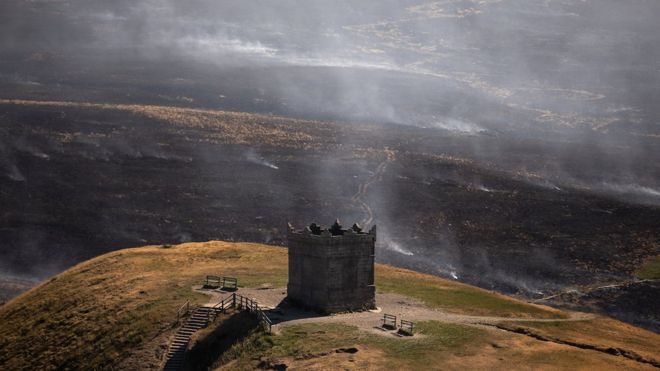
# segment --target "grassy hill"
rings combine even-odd
[[[294,369],[321,369],[330,367],[375,368],[395,365],[403,369],[434,368],[493,368],[509,369],[513,367],[599,369],[654,369],[647,361],[652,360],[660,344],[660,336],[601,316],[578,322],[551,322],[568,318],[573,314],[515,300],[486,290],[402,269],[378,265],[376,280],[378,292],[406,295],[444,313],[514,319],[501,326],[419,321],[419,336],[406,340],[378,335],[341,323],[308,323],[285,326],[275,335],[253,334],[234,346],[216,366],[232,369],[251,369],[261,364],[282,362]],[[154,246],[117,251],[80,264],[16,298],[0,308],[0,369],[113,369],[156,368],[168,339],[175,330],[172,326],[178,307],[187,300],[199,304],[209,301],[209,297],[193,292],[192,288],[208,273],[237,276],[242,288],[285,287],[287,279],[287,251],[281,248],[247,243],[206,242],[167,247]],[[639,356],[643,362],[593,349],[581,348],[580,343],[603,348],[614,347]],[[341,347],[356,347],[356,354],[336,352]],[[523,319],[539,319],[529,323]]]

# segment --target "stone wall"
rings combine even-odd
[[[368,233],[361,232],[357,227],[343,231],[337,222],[330,230],[320,230],[309,227],[302,231],[296,231],[290,228],[288,233],[289,249],[289,272],[288,295],[289,300],[302,306],[327,313],[370,309],[375,308],[374,259],[376,232],[375,227]]]

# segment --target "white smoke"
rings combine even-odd
[[[50,156],[40,149],[35,146],[27,144],[24,144],[19,142],[15,144],[17,150],[20,151],[28,153],[35,157],[40,158],[45,160],[49,160]]]
[[[407,256],[414,256],[413,252],[407,249],[397,242],[393,241],[387,234],[383,233],[379,236],[380,243],[385,249]]]
[[[401,254],[409,256],[413,256],[415,254],[414,253],[406,249],[399,244],[394,242],[389,242],[391,243],[387,245],[391,248],[390,249]]]
[[[473,123],[451,118],[447,118],[447,119],[433,123],[433,127],[439,128],[459,134],[468,135],[474,135],[486,132],[487,130]]]
[[[7,177],[12,180],[18,182],[22,182],[26,181],[26,177],[22,174],[16,165],[11,165],[8,170]]]
[[[636,184],[621,184],[607,183],[607,182],[602,184],[603,190],[610,192],[626,195],[633,195],[649,197],[654,198],[660,198],[660,190]]]
[[[479,184],[471,184],[467,187],[470,189],[474,190],[488,193],[492,193],[496,191],[495,190],[484,186],[485,185]]]
[[[264,45],[260,42],[249,42],[238,39],[231,39],[219,37],[198,37],[188,36],[177,40],[179,47],[195,56],[208,58],[209,56],[216,57],[229,54],[239,54],[257,57],[272,58],[277,54],[278,50]]]
[[[250,149],[244,155],[246,160],[252,163],[267,167],[275,170],[279,170],[279,167],[273,164],[265,159],[260,155],[258,153],[255,149]]]

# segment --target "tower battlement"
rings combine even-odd
[[[366,233],[356,224],[345,230],[337,221],[329,228],[325,229],[314,223],[300,231],[295,230],[289,223],[288,230],[289,260],[289,272],[288,295],[289,300],[302,306],[328,313],[371,309],[375,306],[374,266],[376,231],[375,225]]]

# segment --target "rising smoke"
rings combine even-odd
[[[659,144],[660,50],[658,41],[660,2],[639,0],[550,0],[546,1],[474,0],[265,1],[83,0],[0,1],[0,74],[0,97],[11,98],[11,92],[30,98],[55,95],[58,100],[88,100],[185,105],[313,118],[390,123],[439,129],[450,137],[468,138],[461,154],[520,177],[524,182],[559,193],[572,186],[656,205],[660,196]],[[452,236],[441,236],[434,252],[420,257],[419,248],[382,234],[382,249],[451,277],[462,277],[466,266],[494,273],[499,279],[514,283],[518,278],[505,276],[488,258],[468,257],[453,248]],[[79,154],[88,159],[103,161],[143,158],[193,162],[192,157],[178,156],[152,138],[96,138],[80,134],[72,138]],[[0,163],[4,177],[20,183],[30,179],[13,153],[19,152],[47,160],[54,149],[25,143],[7,144]],[[338,197],[335,173],[361,174],[338,160],[317,165],[317,188]],[[376,211],[376,224],[395,225],[397,221],[377,194],[369,202]],[[247,149],[241,159],[276,171],[280,167],[255,149]],[[446,179],[485,193],[500,192],[471,179]],[[530,140],[527,159],[510,158],[510,146]],[[183,226],[174,237],[182,242],[193,238]],[[425,174],[419,177],[428,185],[441,174]],[[98,93],[97,86],[110,86],[109,92]]]
[[[660,50],[655,46],[660,29],[653,15],[660,11],[658,2],[636,0],[631,2],[559,0],[540,2],[451,0],[447,1],[400,0],[352,2],[348,1],[262,1],[222,2],[203,0],[188,2],[146,0],[109,2],[72,0],[26,2],[14,0],[4,2],[0,11],[0,40],[5,62],[0,68],[0,81],[10,84],[31,84],[46,91],[53,88],[54,79],[46,66],[73,72],[68,79],[57,79],[60,87],[91,75],[97,82],[117,84],[110,76],[131,75],[143,69],[158,71],[162,62],[183,64],[178,76],[167,76],[171,71],[155,72],[153,77],[171,83],[165,90],[178,89],[192,80],[190,104],[300,116],[386,122],[439,128],[460,135],[501,135],[573,142],[576,146],[585,141],[608,145],[639,147],[639,141],[657,142],[659,113],[653,98],[658,96]],[[35,71],[22,68],[16,57],[43,66]]]
[[[266,160],[263,156],[260,155],[256,149],[252,148],[249,148],[244,155],[246,160],[251,163],[267,167],[268,168],[276,170],[279,170],[279,167]]]

